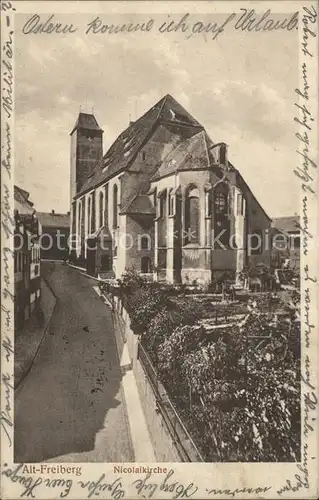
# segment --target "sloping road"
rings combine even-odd
[[[41,265],[43,273],[56,295],[58,300],[47,332],[30,372],[15,393],[15,462],[39,462],[60,457],[57,461],[78,462],[127,462],[134,461],[134,456],[121,380],[122,378],[111,314],[93,290],[92,281],[75,270],[61,263],[48,262]]]

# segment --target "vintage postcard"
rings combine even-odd
[[[148,1],[1,1],[1,474],[1,499],[19,499],[314,499],[319,497],[318,461],[319,189],[318,148],[318,2],[314,1]]]

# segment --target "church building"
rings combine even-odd
[[[107,278],[120,278],[126,269],[133,267],[151,279],[173,283],[208,284],[226,270],[238,276],[245,266],[260,263],[270,264],[270,250],[266,237],[270,229],[271,221],[236,168],[229,161],[227,144],[213,142],[202,125],[192,116],[170,95],[166,95],[142,116],[126,128],[118,137],[107,152],[103,155],[103,132],[93,114],[80,113],[71,133],[71,262],[86,268],[91,275]],[[248,244],[249,235],[253,235],[258,244]]]

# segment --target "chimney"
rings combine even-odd
[[[55,210],[52,210],[51,213],[53,215],[55,215]]]

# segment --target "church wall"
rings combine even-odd
[[[248,249],[248,260],[250,265],[254,266],[259,263],[263,263],[270,267],[271,247],[271,238],[270,225],[271,223],[268,218],[260,207],[257,202],[250,193],[247,194],[248,212],[248,233],[252,234],[254,231],[258,230],[262,231],[263,235],[263,241],[262,250],[260,254],[255,254]]]
[[[100,229],[103,225],[105,221],[105,184],[102,185],[95,189],[95,212],[96,230]],[[100,225],[100,193],[104,194],[103,195],[103,208],[102,225]]]
[[[144,257],[150,257],[152,270],[154,267],[154,222],[152,216],[145,216],[141,215],[137,216],[130,215],[126,215],[126,229],[128,237],[127,238],[126,261],[126,267],[129,268],[134,267],[137,271],[141,272],[141,259]],[[141,249],[141,239],[142,235],[150,235],[150,240],[149,249]]]
[[[76,164],[77,158],[76,154],[77,142],[77,131],[75,131],[71,136],[70,160],[70,197],[71,203],[76,193]]]
[[[79,191],[88,177],[92,171],[98,159],[102,157],[102,131],[95,131],[77,130],[77,139],[76,156],[77,162],[76,177],[76,181],[77,191]]]
[[[267,249],[266,240],[260,253],[249,252],[249,256],[241,243],[236,250],[219,250],[211,248],[212,232],[214,228],[214,214],[207,216],[205,186],[209,183],[214,185],[218,179],[211,170],[184,171],[163,178],[151,184],[157,186],[157,191],[181,186],[181,202],[180,222],[168,212],[168,202],[164,219],[152,221],[152,227],[146,229],[152,236],[152,245],[150,250],[141,250],[136,243],[137,235],[146,231],[141,223],[143,216],[139,217],[120,215],[120,207],[139,191],[146,193],[150,186],[150,180],[158,165],[180,142],[194,133],[194,129],[164,123],[156,126],[150,138],[140,151],[127,171],[119,174],[75,201],[75,221],[71,210],[71,226],[82,240],[87,237],[90,231],[88,198],[93,194],[95,201],[92,205],[95,211],[95,231],[100,228],[100,193],[103,192],[103,223],[107,214],[107,223],[112,236],[113,267],[116,277],[120,277],[127,267],[133,266],[140,270],[142,256],[150,256],[154,268],[161,262],[165,267],[162,273],[166,280],[172,281],[177,277],[174,268],[176,261],[180,262],[182,282],[191,282],[195,280],[199,283],[210,283],[214,271],[225,269],[242,270],[246,264],[255,265],[259,262],[270,264],[271,245],[269,236]],[[246,242],[245,233],[259,230],[264,232],[270,229],[270,222],[250,192],[241,182],[236,181],[236,172],[229,172],[230,182],[230,234],[234,236],[236,243]],[[97,131],[92,133],[76,130],[71,137],[71,202],[79,187],[87,177],[102,151],[102,131]],[[177,243],[174,231],[179,223],[181,228],[185,229],[185,199],[187,187],[191,185],[199,189],[199,242],[188,243],[182,238],[180,247],[176,250]],[[115,184],[118,188],[118,223],[116,228],[113,227],[113,189]],[[247,203],[247,217],[237,212],[237,198],[241,188]],[[160,227],[161,223],[165,238],[159,239]],[[108,187],[107,207],[105,192],[106,183]],[[97,256],[97,267],[101,264],[99,252]],[[77,256],[81,255],[78,246]],[[153,218],[146,216],[145,221]],[[128,246],[133,239],[133,246]]]
[[[182,264],[181,277],[183,283],[190,283],[195,282],[198,284],[208,284],[211,280],[211,250],[210,245],[207,245],[207,231],[210,227],[207,223],[205,201],[205,191],[204,186],[210,179],[210,173],[207,169],[202,171],[198,170],[196,171],[188,171],[180,172],[178,176],[178,181],[182,188],[182,219],[183,229],[185,229],[185,207],[186,191],[189,185],[195,185],[199,190],[199,242],[195,243],[183,244],[182,249]]]
[[[116,184],[118,191],[118,205],[121,202],[123,189],[122,190],[121,174],[108,181],[108,206],[107,210],[108,214],[108,221],[109,229],[111,233],[113,242],[112,250],[113,256],[113,269],[117,279],[124,273],[126,264],[125,247],[122,243],[125,239],[126,227],[126,223],[125,216],[119,214],[120,210],[118,210],[118,226],[115,228],[113,223],[114,219],[113,201],[114,187]]]

